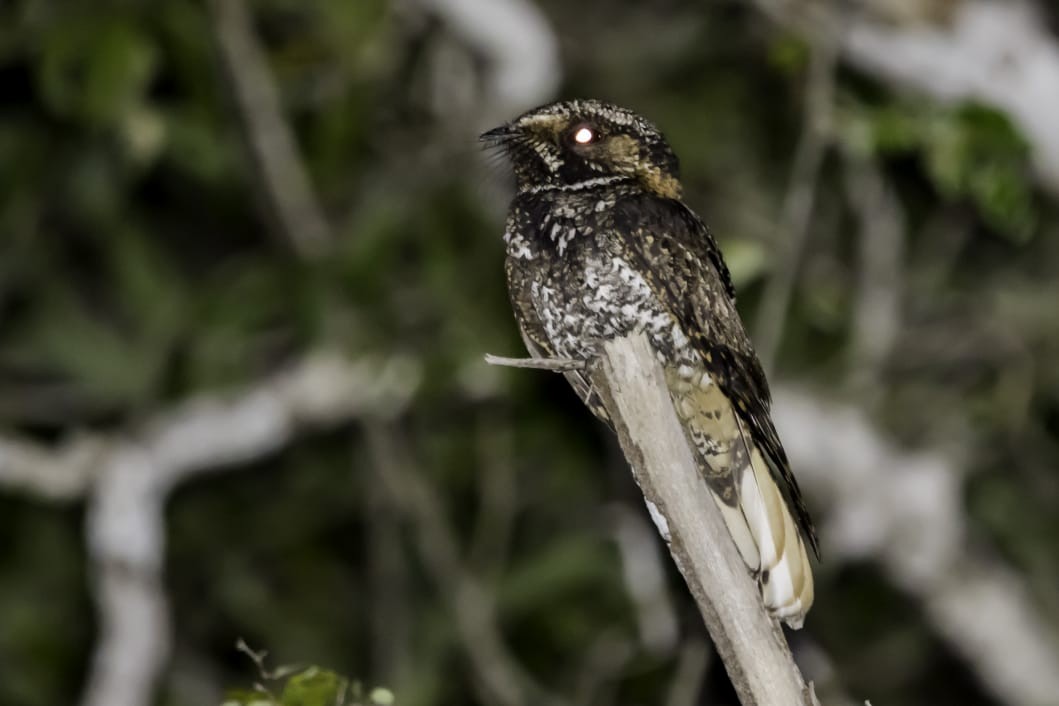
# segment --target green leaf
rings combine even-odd
[[[858,104],[848,105],[840,112],[839,135],[852,152],[866,158],[918,154],[931,181],[942,196],[949,201],[964,200],[974,205],[984,221],[999,233],[1017,241],[1026,241],[1032,234],[1038,221],[1029,162],[1029,147],[1007,116],[989,107],[971,103],[952,108],[896,102],[879,106]]]
[[[283,690],[280,701],[283,706],[331,706],[344,703],[346,694],[350,687],[350,681],[332,671],[313,666],[291,677],[287,682]]]

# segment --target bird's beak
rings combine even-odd
[[[517,131],[509,124],[505,124],[482,133],[479,137],[479,141],[497,143],[502,143],[515,136]]]

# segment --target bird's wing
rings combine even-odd
[[[759,575],[765,601],[772,613],[797,628],[813,600],[813,581],[805,547],[806,540],[816,549],[816,534],[770,417],[770,398],[765,378],[729,294],[726,274],[713,263],[721,257],[703,231],[695,233],[697,219],[688,219],[681,204],[645,198],[620,206],[616,217],[623,226],[615,229],[624,253],[701,357],[702,371],[669,366],[665,373],[674,405],[688,437],[697,450],[703,472],[744,561]]]
[[[771,398],[766,378],[735,308],[730,276],[715,242],[697,216],[681,203],[646,196],[619,201],[616,217],[626,225],[618,230],[625,241],[623,250],[638,261],[634,265],[666,308],[674,317],[699,353],[712,380],[730,401],[751,448],[759,449],[806,539],[818,554],[818,543],[813,524],[770,415]]]
[[[555,357],[555,353],[531,298],[529,273],[524,269],[516,266],[509,258],[505,266],[511,303],[517,319],[525,346],[532,357],[545,359]],[[569,383],[587,407],[601,420],[613,429],[613,425],[599,395],[592,386],[586,372],[578,371],[569,371],[562,373]]]

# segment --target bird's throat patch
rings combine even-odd
[[[681,195],[681,186],[678,180],[670,174],[665,173],[642,154],[640,143],[629,135],[617,135],[607,140],[604,144],[604,148],[607,152],[610,163],[616,166],[621,165],[630,165],[643,187],[651,193],[663,198],[672,199],[679,199]]]

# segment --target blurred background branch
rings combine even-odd
[[[478,132],[496,125],[527,109],[546,101],[555,95],[562,77],[556,36],[538,7],[527,0],[415,0],[425,9],[437,15],[466,46],[485,59],[487,67],[480,98],[484,100],[484,104],[462,106],[465,110],[472,109],[476,112],[474,130]]]
[[[482,702],[513,706],[532,703],[548,706],[560,706],[565,702],[536,682],[508,652],[498,629],[493,596],[464,565],[456,540],[437,500],[439,493],[428,486],[423,474],[412,469],[403,448],[383,427],[369,426],[366,431],[379,480],[387,489],[395,506],[404,511],[415,527],[420,556],[450,607],[480,688]]]
[[[230,90],[242,127],[240,134],[246,140],[254,167],[249,174],[260,183],[260,192],[274,217],[275,229],[300,257],[315,257],[325,252],[334,239],[317,199],[293,134],[284,117],[280,96],[267,63],[267,58],[255,35],[252,19],[244,0],[208,0],[213,28]]]
[[[928,619],[936,625],[941,636],[975,666],[975,672],[1002,703],[1023,704],[1045,703],[1059,691],[1059,646],[1054,633],[1040,624],[1026,586],[1001,561],[975,545],[968,535],[961,503],[961,480],[966,474],[949,455],[936,450],[911,453],[892,446],[856,409],[824,403],[801,391],[782,389],[777,393],[775,420],[793,464],[803,470],[798,477],[808,492],[833,511],[821,517],[824,552],[841,562],[868,558],[880,562],[893,582],[922,601]]]
[[[261,455],[274,453],[307,430],[344,423],[358,416],[394,414],[405,405],[419,383],[414,362],[406,360],[348,362],[332,353],[318,352],[288,371],[239,394],[193,399],[149,421],[126,436],[82,438],[55,453],[24,440],[5,439],[0,457],[0,483],[53,500],[71,500],[78,493],[87,493],[88,556],[101,631],[82,703],[86,706],[142,706],[153,702],[160,670],[166,665],[172,641],[163,572],[165,560],[165,504],[170,492],[196,475],[250,462]]]
[[[758,323],[754,337],[755,347],[764,368],[771,371],[782,338],[792,296],[810,233],[811,217],[822,166],[831,139],[836,59],[832,38],[826,36],[820,39],[811,38],[809,68],[806,76],[805,103],[802,131],[794,154],[789,181],[780,216],[781,231],[777,233],[773,244],[781,254],[776,260],[780,265],[765,287],[756,319]]]

